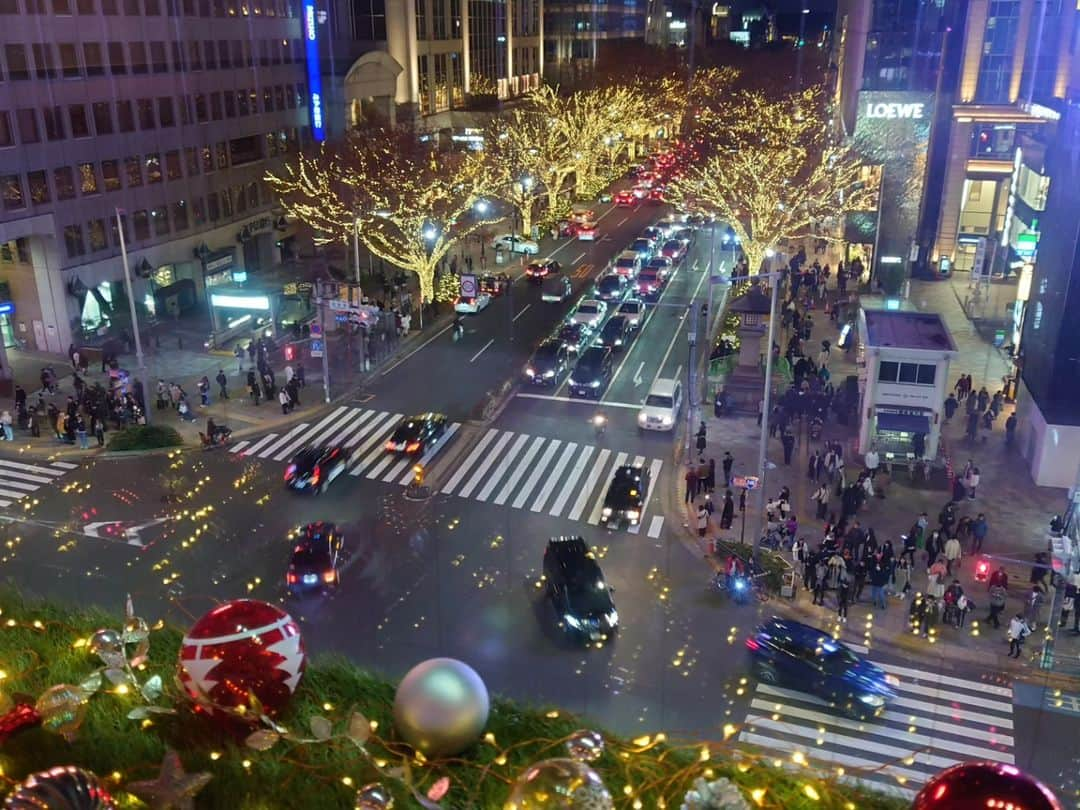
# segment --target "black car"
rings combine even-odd
[[[559,274],[561,271],[561,267],[558,261],[549,258],[532,262],[526,267],[525,275],[529,281],[540,282],[551,275]]]
[[[410,455],[421,455],[441,438],[447,428],[447,417],[442,414],[430,412],[410,417],[400,424],[395,430],[385,445],[385,449],[389,452]]]
[[[601,515],[603,521],[609,524],[616,524],[625,521],[632,526],[638,523],[644,510],[650,487],[650,473],[648,469],[631,465],[625,465],[616,469],[604,499]]]
[[[602,346],[594,346],[585,350],[581,355],[570,376],[569,385],[571,395],[598,398],[602,395],[611,378],[613,371],[613,364],[612,353],[610,349]]]
[[[560,330],[557,338],[570,353],[577,354],[589,339],[592,332],[591,328],[586,324],[578,322],[565,324]]]
[[[627,277],[616,274],[611,274],[605,276],[598,281],[594,290],[593,298],[607,302],[620,302],[624,297],[629,285],[629,281]]]
[[[617,315],[610,318],[603,328],[598,338],[598,343],[615,351],[621,351],[630,340],[631,331],[627,317],[621,315]]]
[[[756,630],[745,642],[753,663],[754,674],[760,681],[772,685],[785,685],[817,695],[851,717],[866,719],[882,714],[890,701],[896,698],[899,679],[863,658],[827,633],[797,621],[775,617]]]
[[[348,455],[342,447],[332,445],[321,447],[308,447],[299,451],[286,468],[284,478],[287,488],[319,494],[325,492],[331,482],[344,472],[348,465]]]
[[[602,642],[609,639],[618,629],[618,615],[608,587],[594,555],[581,537],[559,537],[549,540],[544,556],[543,565],[546,594],[554,609],[560,625],[571,638],[588,642]]]
[[[556,385],[569,366],[569,352],[560,339],[550,339],[545,341],[539,346],[530,359],[524,370],[525,381],[537,385]]]
[[[302,530],[292,551],[286,575],[286,587],[291,597],[317,592],[324,593],[337,588],[339,581],[339,568],[344,538],[333,523],[317,522],[308,525]]]

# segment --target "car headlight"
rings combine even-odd
[[[619,618],[617,610],[613,609],[606,615],[606,619],[610,627],[614,627],[618,625]]]
[[[600,382],[601,381],[595,380],[589,383],[590,387],[595,389],[600,387]]]
[[[612,513],[612,509],[609,507],[604,507],[602,510],[602,516],[606,518],[606,517],[610,517]]]
[[[662,424],[666,426],[670,426],[673,422],[672,418],[668,416],[664,416],[662,419]]]
[[[890,674],[886,674],[885,679],[886,683],[895,688],[900,687],[901,683],[900,679],[894,675]]]
[[[877,708],[883,706],[885,702],[883,697],[879,695],[868,693],[859,695],[859,700],[869,706]]]
[[[534,369],[530,368],[527,367],[525,370],[525,374],[530,377],[534,377],[535,373]]]
[[[640,515],[639,511],[635,510],[629,510],[626,514],[627,518],[632,521],[639,519]]]
[[[616,338],[614,342],[614,345],[619,346],[621,346],[623,342],[621,338]]]
[[[543,373],[543,378],[548,379],[553,378],[556,373],[554,370],[548,370]]]
[[[568,381],[568,384],[572,387],[576,387],[579,385],[578,384],[571,376]]]
[[[643,425],[647,423],[647,417],[645,413],[639,413],[638,418],[638,424]]]
[[[580,629],[582,625],[580,621],[575,617],[569,614],[564,614],[564,620],[567,625],[571,627],[576,629]]]

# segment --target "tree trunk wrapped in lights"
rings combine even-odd
[[[371,128],[350,131],[342,141],[324,144],[315,153],[303,154],[287,162],[284,167],[266,178],[288,212],[315,229],[317,243],[350,243],[355,232],[368,251],[393,265],[417,275],[423,302],[434,299],[435,270],[447,255],[483,227],[494,221],[493,208],[484,199],[494,188],[494,178],[487,162],[474,152],[439,152],[433,142],[421,142],[409,131]]]

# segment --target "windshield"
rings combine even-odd
[[[593,616],[610,612],[614,608],[606,583],[601,579],[584,582],[571,582],[567,588],[567,598],[572,611],[578,615]]]
[[[660,395],[650,394],[645,401],[645,406],[658,408],[669,409],[673,408],[673,402],[672,397]]]
[[[603,291],[609,291],[617,289],[621,286],[621,280],[614,277],[606,277],[600,281],[599,288]]]
[[[578,372],[595,373],[599,370],[605,354],[601,351],[593,349],[586,352],[578,363],[577,368]]]
[[[539,366],[551,366],[557,357],[558,347],[554,346],[541,346],[535,353],[533,357],[533,364]]]
[[[655,281],[657,278],[657,271],[654,269],[650,270],[644,270],[639,273],[638,279],[642,281]]]
[[[631,267],[635,264],[636,258],[619,258],[617,262],[617,266],[622,267]]]
[[[317,542],[315,543],[307,543],[296,546],[292,556],[292,564],[298,566],[310,567],[323,566],[328,564],[328,553],[324,542]]]
[[[599,306],[595,304],[588,303],[586,304],[581,304],[578,309],[578,313],[591,314],[595,314],[599,312]]]

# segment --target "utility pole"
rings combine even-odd
[[[810,12],[806,5],[807,0],[802,0],[800,13],[799,38],[797,44],[796,86],[796,92],[800,92],[802,85],[802,74],[803,52],[805,45],[805,29],[806,17]]]
[[[122,218],[122,210],[118,206],[115,210],[116,221],[121,250],[126,292],[128,299],[136,352],[138,372],[138,379],[142,392],[142,408],[145,421],[148,426],[151,420],[150,410],[147,406],[149,391],[136,308],[134,297]]]
[[[688,402],[685,453],[686,463],[692,463],[692,440],[694,436],[694,424],[699,405],[695,382],[697,376],[695,372],[697,351],[697,335],[696,326],[698,314],[696,302],[691,302],[691,328],[687,335],[688,341],[687,390],[687,398]]]
[[[353,244],[354,248],[354,260],[355,282],[360,285],[361,277],[359,249],[359,220],[358,218],[354,220]]]
[[[760,496],[761,514],[764,515],[766,502],[767,454],[771,392],[772,363],[778,293],[781,280],[781,273],[770,273],[772,283],[767,341],[767,345],[761,433],[759,441],[758,466],[760,481]],[[758,559],[760,554],[761,531],[754,535],[754,560]]]

